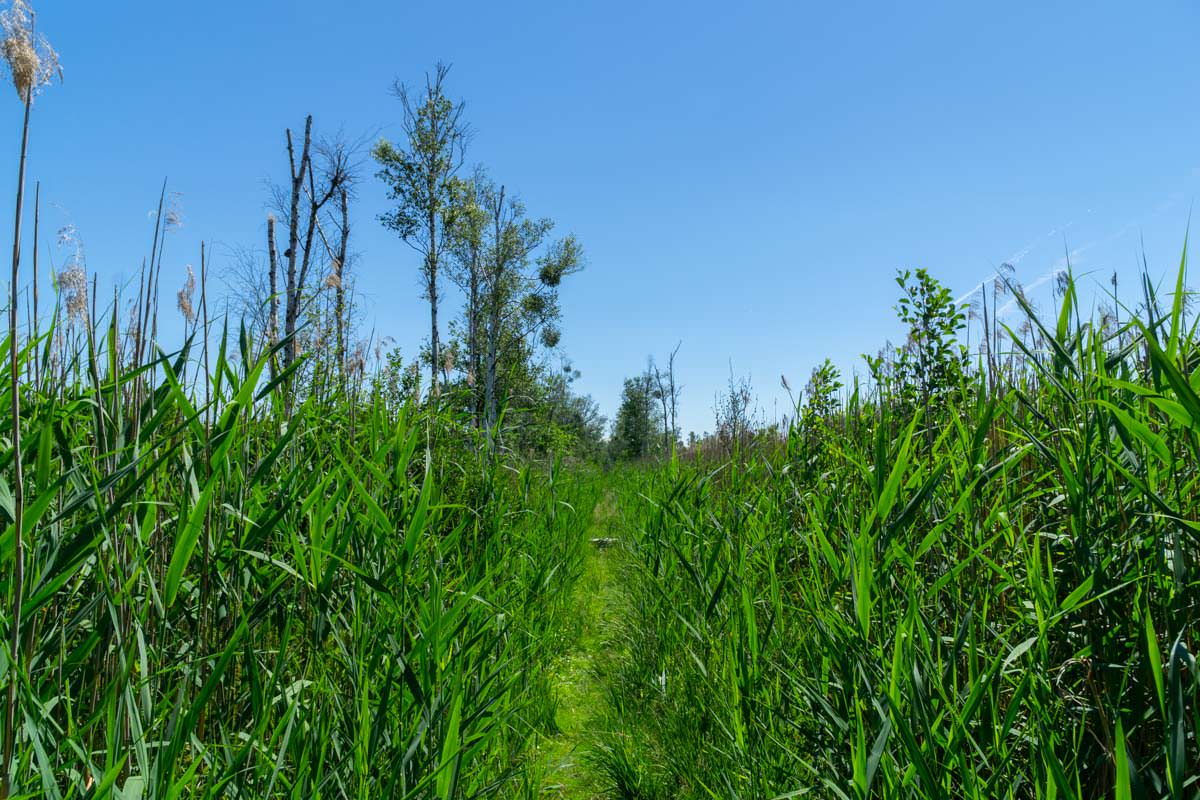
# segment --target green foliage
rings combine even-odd
[[[958,391],[967,366],[966,348],[957,340],[966,322],[966,315],[954,302],[950,291],[923,269],[917,269],[915,274],[907,270],[899,273],[895,279],[902,292],[896,308],[900,321],[908,326],[906,341],[894,356],[885,353],[867,360],[873,379],[882,389],[928,409]]]
[[[402,125],[408,141],[399,147],[382,138],[371,151],[380,166],[378,176],[388,188],[389,199],[395,202],[394,208],[380,217],[384,225],[396,231],[400,238],[421,255],[424,296],[430,304],[430,392],[435,399],[439,396],[439,373],[443,368],[438,315],[440,300],[440,272],[444,253],[450,248],[462,197],[462,185],[455,175],[463,159],[468,130],[462,119],[463,106],[452,102],[445,95],[443,85],[450,68],[440,63],[432,75],[427,75],[424,89],[415,99],[403,84],[397,84],[395,90],[403,109]]]
[[[794,435],[789,437],[790,460],[798,466],[805,479],[816,479],[829,465],[832,448],[836,446],[836,442],[841,426],[839,391],[843,388],[839,371],[827,358],[822,364],[814,368],[804,393],[805,399],[794,425]]]
[[[566,237],[553,243],[545,254],[537,260],[538,272],[538,281],[544,286],[550,288],[557,288],[565,276],[577,272],[583,262],[583,254],[582,247],[574,235],[570,234]]]
[[[373,395],[379,397],[384,404],[393,408],[419,404],[421,397],[421,374],[416,361],[405,365],[400,347],[393,347],[388,351],[380,368],[371,378],[371,390]]]
[[[508,427],[498,428],[501,407],[532,410],[553,425],[554,407],[534,409],[543,398],[557,398],[562,392],[554,383],[557,376],[538,360],[561,343],[559,289],[563,278],[583,269],[583,251],[573,234],[556,241],[548,240],[555,224],[548,218],[530,219],[522,201],[509,195],[479,168],[469,181],[455,179],[456,208],[453,225],[449,228],[450,276],[466,295],[461,321],[452,324],[450,352],[459,377],[453,401],[466,406],[476,426],[488,431],[489,438],[498,434],[504,446],[528,446],[528,437],[510,437]],[[565,441],[549,432],[554,444],[540,452],[559,452]]]
[[[836,372],[820,367],[785,444],[761,441],[754,456],[669,464],[651,470],[618,473],[623,518],[639,564],[630,574],[629,662],[611,681],[624,735],[607,764],[616,796],[688,798],[1191,798],[1200,777],[1200,675],[1195,664],[1195,628],[1200,619],[1200,374],[1186,357],[1198,344],[1181,311],[1106,329],[1078,317],[1069,280],[1056,322],[1030,321],[1041,337],[1002,377],[960,373],[960,353],[951,335],[962,322],[943,289],[919,272],[915,285],[902,275],[901,316],[914,327],[897,384],[833,405]]]
[[[383,181],[396,207],[381,216],[381,221],[404,240],[435,260],[440,246],[436,235],[453,224],[458,188],[454,176],[462,158],[465,130],[461,122],[462,106],[454,103],[444,94],[442,84],[448,68],[440,65],[420,98],[411,98],[403,86],[396,87],[404,108],[403,123],[407,141],[398,146],[383,138],[372,148],[372,156],[379,165],[378,177]]]
[[[923,269],[918,269],[915,274],[905,271],[896,277],[896,281],[903,294],[896,307],[900,320],[909,326],[908,336],[897,364],[902,386],[915,388],[921,402],[927,404],[957,389],[966,366],[965,348],[958,342],[958,336],[965,324],[965,314],[954,303],[950,291]]]
[[[660,441],[658,413],[654,395],[654,381],[649,373],[626,379],[614,424],[610,445],[613,457],[618,459],[633,460],[644,458],[654,452]]]
[[[839,410],[839,400],[838,393],[843,387],[839,372],[828,358],[822,364],[814,368],[805,390],[806,401],[803,410],[803,417],[811,420],[812,424],[829,419]]]
[[[267,381],[269,353],[256,356],[244,331],[238,347],[221,338],[198,396],[179,376],[210,358],[190,347],[137,368],[121,368],[115,324],[96,330],[95,349],[76,354],[90,379],[61,381],[55,372],[14,386],[0,378],[0,395],[21,390],[26,496],[27,583],[12,585],[12,450],[0,476],[0,596],[23,594],[25,676],[17,689],[19,726],[13,796],[58,798],[319,797],[472,798],[506,793],[521,783],[528,753],[548,716],[547,670],[562,643],[552,633],[569,624],[564,598],[578,570],[597,492],[589,473],[539,470],[481,459],[464,420],[415,407],[397,355],[371,391],[358,395],[309,395],[285,418],[281,379]],[[41,341],[19,347],[21,374],[35,376],[31,355]],[[12,603],[0,606],[0,628],[9,630]],[[7,664],[1,672],[5,689],[14,672]]]

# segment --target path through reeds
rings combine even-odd
[[[591,545],[583,563],[582,573],[574,588],[571,601],[578,621],[575,642],[555,666],[552,679],[557,699],[556,724],[557,732],[544,743],[542,796],[558,798],[598,798],[604,796],[601,784],[594,773],[594,749],[598,734],[605,728],[607,699],[606,665],[619,656],[613,634],[622,606],[622,585],[618,574],[621,556],[619,539],[613,535],[617,522],[613,498],[609,494],[595,509],[589,537]]]

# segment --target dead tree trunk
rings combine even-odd
[[[278,257],[275,234],[275,228],[276,220],[274,214],[269,214],[267,218],[267,240],[269,260],[269,308],[267,338],[269,348],[273,348],[277,341],[278,333],[278,311],[279,307],[278,288]]]
[[[337,253],[334,260],[335,316],[338,372],[341,378],[343,391],[345,390],[346,345],[347,328],[345,306],[345,267],[348,257],[348,243],[350,231],[348,209],[348,192],[342,188],[339,199],[341,222],[340,240]]]
[[[668,363],[668,387],[670,406],[670,422],[672,438],[678,436],[677,415],[677,405],[679,397],[679,388],[676,382],[674,366],[677,354],[681,346],[682,342],[680,341],[670,355]]]
[[[669,429],[670,423],[668,389],[663,373],[651,359],[650,369],[652,370],[658,397],[662,410],[663,436],[663,448],[665,454],[670,452],[670,442]]]
[[[299,164],[297,164],[291,130],[287,129],[287,139],[290,170],[290,194],[288,228],[288,248],[284,254],[287,260],[284,336],[289,340],[284,350],[283,365],[285,370],[292,364],[296,356],[296,343],[293,338],[298,314],[299,277],[298,273],[299,251],[300,199],[306,174],[311,174],[310,159],[312,116],[306,118],[304,138]],[[307,248],[304,259],[307,263]]]

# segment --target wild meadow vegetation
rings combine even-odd
[[[268,199],[264,243],[222,274],[236,302],[220,306],[209,252],[184,273],[173,311],[160,305],[165,251],[179,219],[164,186],[142,273],[106,297],[78,250],[58,272],[39,267],[41,192],[26,200],[26,149],[38,93],[57,76],[57,57],[35,30],[29,4],[15,0],[3,14],[3,54],[21,102],[13,257],[0,394],[0,635],[0,798],[729,798],[1200,798],[1200,673],[1195,658],[1200,596],[1200,339],[1186,284],[1186,256],[1165,289],[1146,276],[1131,302],[1114,283],[1106,306],[1093,313],[1069,271],[1057,283],[1054,307],[1039,311],[1005,268],[965,307],[923,269],[896,277],[905,342],[868,358],[862,379],[820,364],[785,420],[763,424],[749,382],[733,380],[715,405],[715,433],[680,441],[675,354],[627,381],[612,426],[571,385],[579,374],[562,353],[558,291],[587,261],[575,236],[562,237],[481,169],[464,170],[467,127],[440,66],[418,90],[396,86],[405,140],[376,143],[370,153],[394,206],[380,221],[417,252],[431,335],[413,358],[357,326],[351,215],[362,164],[356,143],[286,131],[286,178]],[[461,315],[439,322],[447,283],[460,291]]]
[[[578,573],[599,485],[589,468],[563,469],[554,460],[579,439],[591,406],[569,392],[570,370],[550,371],[532,358],[532,335],[552,336],[556,286],[579,265],[574,240],[546,241],[551,223],[525,220],[523,206],[477,174],[468,182],[453,178],[461,137],[435,133],[459,112],[440,94],[438,74],[419,101],[401,94],[408,142],[376,148],[399,209],[387,222],[424,252],[431,285],[440,263],[475,286],[468,356],[453,387],[437,383],[456,368],[438,349],[409,364],[376,343],[352,341],[348,210],[354,182],[354,157],[347,146],[315,140],[310,117],[302,134],[285,136],[290,174],[266,223],[268,257],[253,278],[269,288],[260,298],[241,284],[245,316],[210,309],[211,266],[204,250],[174,300],[183,334],[168,344],[160,301],[165,249],[179,218],[164,187],[147,259],[136,283],[105,298],[78,252],[46,283],[38,266],[40,201],[34,192],[32,246],[22,247],[25,151],[21,155],[5,363],[0,508],[7,521],[0,547],[3,715],[0,797],[76,798],[291,797],[466,797],[533,794],[531,745],[556,725],[550,668],[565,646],[569,590]],[[55,75],[53,51],[35,35],[30,7],[17,1],[4,14],[4,52],[24,107],[26,138],[35,97]],[[532,396],[504,420],[500,397]],[[432,390],[421,392],[420,363],[430,367]],[[420,244],[448,232],[450,246]]]
[[[1092,319],[1082,313],[1073,280],[1060,281],[1060,307],[1044,324],[1016,285],[999,278],[1031,323],[1023,330],[990,329],[976,364],[951,337],[967,320],[928,274],[901,275],[900,317],[912,325],[905,347],[896,355],[871,360],[871,384],[843,387],[829,364],[816,370],[788,431],[726,439],[722,456],[675,457],[659,469],[626,473],[624,498],[633,568],[628,616],[620,629],[629,658],[613,675],[613,730],[598,751],[606,771],[625,797],[1191,798],[1200,796],[1200,712],[1194,630],[1200,610],[1200,531],[1197,484],[1200,461],[1200,342],[1187,319],[1182,267],[1171,300],[1164,308],[1148,278],[1136,317]],[[994,349],[1002,333],[1008,353]]]

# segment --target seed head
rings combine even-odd
[[[131,361],[140,348],[141,343],[140,308],[138,303],[134,302],[129,305],[129,316],[127,324],[125,336],[126,340],[126,348],[131,357]]]
[[[362,375],[365,369],[367,352],[367,347],[365,342],[360,341],[357,344],[346,365],[347,371],[352,375]]]
[[[979,291],[972,294],[968,310],[968,320],[977,320],[981,318],[982,314],[982,305],[983,301]]]
[[[57,54],[43,35],[35,34],[35,15],[27,0],[13,0],[8,9],[0,13],[0,55],[9,68],[14,87],[22,101],[30,99],[57,74],[61,80],[62,73]]]
[[[386,350],[394,345],[395,339],[391,336],[382,336],[376,343],[374,352],[375,360],[377,361],[381,361]]]
[[[165,231],[173,231],[183,227],[183,218],[180,203],[182,194],[178,192],[171,192],[169,196],[169,203],[165,213]]]
[[[1064,296],[1071,285],[1072,281],[1070,275],[1067,270],[1063,269],[1056,272],[1054,277],[1056,293],[1060,296]]]
[[[1106,304],[1100,306],[1099,317],[1099,328],[1101,332],[1106,335],[1110,334],[1115,326],[1116,320],[1115,312]]]
[[[192,302],[195,289],[195,278],[192,266],[189,263],[186,267],[187,277],[183,286],[177,294],[177,307],[187,323],[194,322],[196,315]]]
[[[87,319],[88,299],[88,286],[86,272],[80,263],[74,262],[68,269],[61,271],[58,275],[58,282],[68,320],[77,320],[84,323]]]

